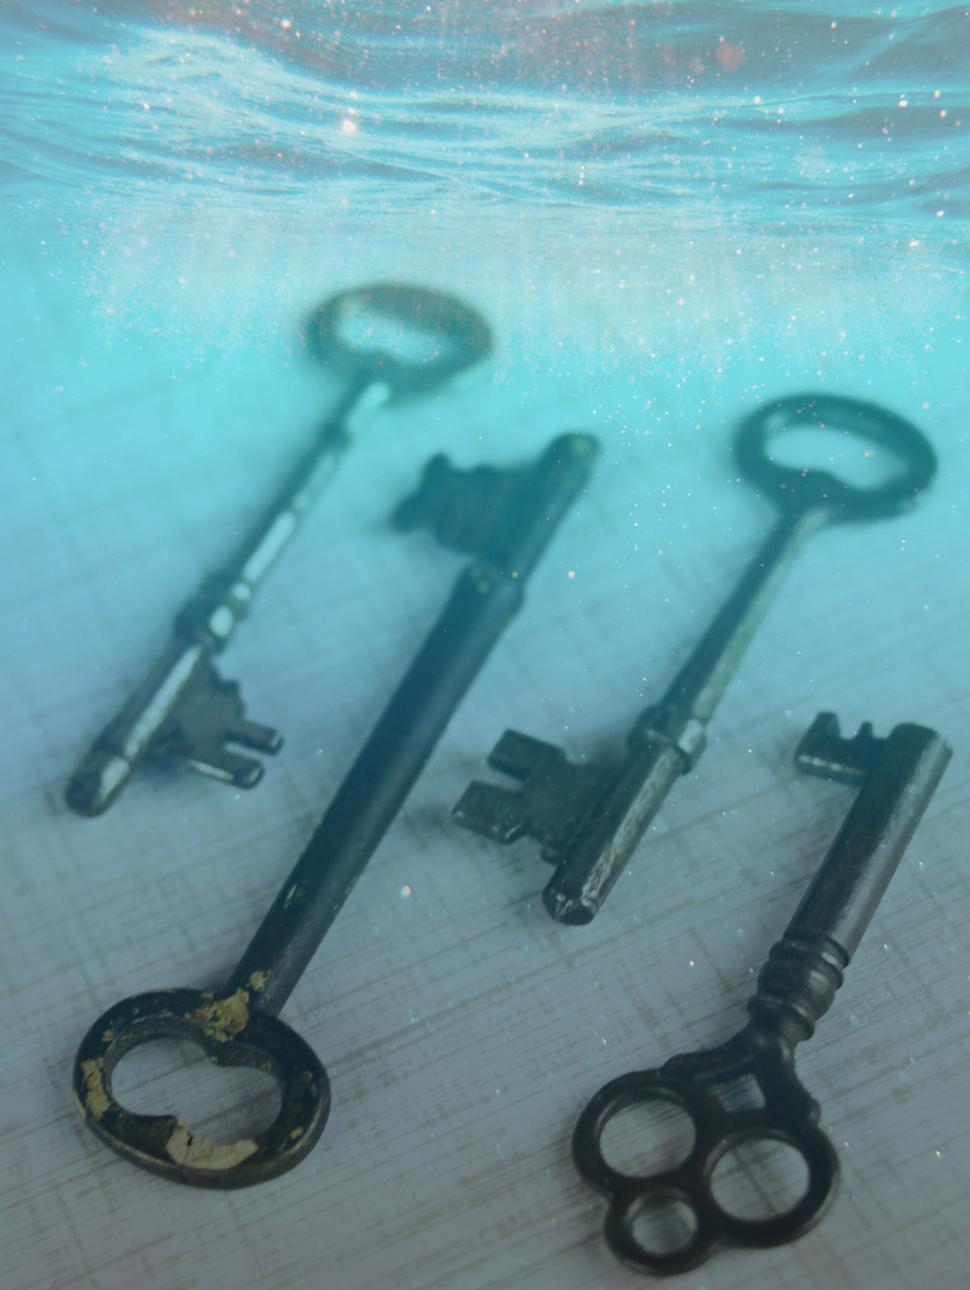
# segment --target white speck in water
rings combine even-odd
[[[688,960],[688,965],[692,968],[696,966],[695,962],[693,959],[689,959],[691,960]]]
[[[935,1149],[934,1154],[937,1159],[943,1159],[943,1151],[940,1149]]]
[[[413,893],[413,887],[409,884],[404,884],[400,890],[400,896],[403,901],[410,898]]]

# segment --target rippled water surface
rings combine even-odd
[[[464,292],[488,311],[511,365],[532,363],[539,385],[595,369],[607,386],[649,380],[674,411],[702,374],[709,384],[742,362],[741,393],[780,390],[790,380],[864,389],[912,367],[913,412],[941,397],[942,382],[925,364],[955,373],[963,360],[964,293],[970,205],[970,18],[965,7],[938,3],[886,5],[802,0],[604,4],[497,0],[379,3],[234,0],[9,0],[0,14],[2,181],[10,330],[22,347],[14,365],[38,359],[38,303],[74,317],[87,359],[123,342],[240,354],[262,325],[294,334],[299,316],[328,290],[367,277],[407,277]],[[131,347],[114,376],[142,379]]]
[[[295,214],[352,207],[356,215],[384,222],[515,199],[559,214],[602,208],[651,228],[722,229],[743,220],[790,231],[880,227],[904,237],[916,224],[941,241],[968,212],[970,21],[963,6],[778,3],[545,4],[504,0],[423,4],[175,2],[13,3],[2,12],[6,181],[27,198],[44,184],[113,200],[285,209]]]

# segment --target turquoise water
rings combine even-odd
[[[6,4],[1,15],[5,234],[20,247],[5,262],[28,261],[112,343],[127,329],[236,347],[247,318],[277,318],[282,325],[318,284],[397,273],[486,295],[499,330],[520,322],[541,348],[550,328],[586,352],[574,313],[598,313],[589,341],[657,344],[653,329],[677,332],[688,317],[695,358],[717,363],[726,343],[745,346],[760,316],[786,333],[786,353],[813,344],[832,361],[841,328],[831,294],[885,291],[901,314],[891,324],[874,309],[859,337],[903,334],[960,313],[969,204],[968,19],[960,7],[786,4],[481,4],[53,3]],[[830,309],[817,343],[810,330],[820,308]]]
[[[567,220],[603,207],[644,227],[709,233],[739,226],[812,236],[874,232],[902,239],[917,226],[932,246],[957,243],[959,221],[967,215],[966,14],[959,6],[674,3],[599,5],[592,3],[376,4],[54,3],[7,4],[4,9],[7,179],[36,202],[45,182],[55,193],[97,196],[110,218],[112,197],[123,199],[129,213],[175,201],[200,209],[307,216],[312,208],[329,220],[350,206],[355,217],[399,226],[408,211],[416,219],[517,201]]]

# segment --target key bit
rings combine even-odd
[[[429,461],[418,488],[398,506],[392,521],[399,530],[408,531],[423,526],[430,528],[439,542],[457,551],[482,553],[485,545],[493,545],[501,531],[501,513],[514,503],[523,477],[519,471],[512,472],[481,466],[466,470],[456,468],[444,454],[438,454]]]
[[[871,723],[864,723],[852,738],[841,737],[838,717],[831,713],[820,713],[803,737],[796,751],[795,758],[796,766],[805,772],[847,784],[860,784],[879,756],[884,741],[875,737]]]
[[[253,722],[244,717],[244,708],[238,683],[221,679],[214,666],[196,676],[182,695],[177,705],[160,728],[149,749],[149,756],[158,761],[183,760],[198,772],[242,788],[252,788],[262,778],[264,767],[258,759],[244,756],[225,748],[225,744],[231,743],[266,754],[275,754],[283,744],[283,735],[271,727]]]
[[[395,511],[392,521],[402,532],[427,525],[441,544],[463,552],[472,552],[493,563],[515,580],[533,561],[536,553],[544,546],[543,525],[527,526],[524,518],[533,511],[543,515],[544,524],[550,532],[560,521],[564,513],[564,501],[555,488],[558,475],[596,457],[596,441],[584,433],[567,433],[558,437],[553,446],[549,470],[540,476],[526,467],[508,471],[486,466],[463,469],[453,466],[446,456],[438,454],[428,463],[419,486]]]
[[[560,747],[508,729],[487,758],[493,769],[521,782],[521,789],[509,789],[481,781],[472,781],[452,813],[457,822],[470,830],[504,844],[509,844],[523,837],[530,837],[540,844],[542,858],[552,864],[558,863],[564,846],[601,797],[609,772],[600,765],[570,762]]]

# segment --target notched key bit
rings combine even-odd
[[[456,550],[486,554],[501,538],[503,511],[508,512],[516,506],[523,484],[528,478],[528,472],[503,470],[487,466],[466,469],[456,468],[444,454],[437,454],[428,462],[417,489],[398,506],[392,521],[400,531],[409,531],[422,526],[430,527],[439,543]]]
[[[569,925],[589,922],[614,879],[655,815],[672,780],[689,770],[697,750],[687,729],[678,740],[652,720],[645,731],[642,717],[631,732],[624,755],[615,761],[572,763],[562,749],[514,731],[506,731],[487,760],[493,769],[523,781],[518,791],[474,780],[454,809],[454,817],[460,825],[503,844],[527,835],[540,843],[542,858],[557,867],[542,896],[547,909],[556,920]],[[532,764],[513,765],[502,756],[503,746],[519,749],[532,745],[544,749],[542,756]],[[559,890],[555,877],[564,871],[582,876],[566,893]],[[507,827],[495,827],[499,815]]]
[[[246,719],[238,683],[222,679],[211,665],[184,691],[176,708],[159,728],[152,742],[150,756],[157,761],[184,760],[193,770],[240,788],[252,788],[263,775],[263,765],[259,760],[233,752],[224,745],[231,743],[265,754],[275,754],[282,745],[283,737],[279,731]]]
[[[391,521],[401,532],[427,526],[442,545],[461,552],[472,553],[494,563],[514,579],[529,565],[560,518],[559,501],[549,483],[553,476],[537,476],[534,470],[524,467],[509,470],[484,465],[468,469],[455,467],[443,453],[429,460],[417,489],[398,506]],[[593,455],[592,440],[581,434],[561,436],[557,450],[562,469],[571,459],[580,460]],[[528,533],[523,531],[521,516],[533,510],[540,518]]]
[[[559,747],[512,730],[506,730],[489,756],[488,763],[491,768],[521,782],[521,789],[509,789],[481,781],[473,781],[452,813],[457,822],[467,828],[502,844],[508,844],[529,836],[540,844],[542,859],[552,864],[558,864],[564,848],[575,831],[600,799],[610,776],[604,767],[591,763],[576,764],[569,761]]]
[[[875,737],[871,723],[865,722],[851,739],[841,736],[838,718],[833,713],[820,713],[803,737],[795,753],[796,765],[805,772],[848,784],[860,784],[876,762],[885,741]]]

